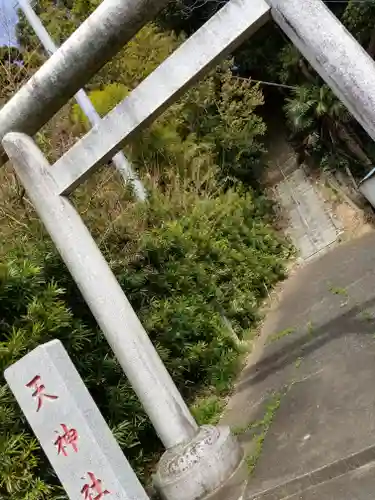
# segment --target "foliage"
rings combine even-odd
[[[290,116],[291,101],[300,100],[299,104],[307,107],[299,119],[310,130],[309,139],[313,139],[317,163],[321,165],[323,158],[325,164],[332,159],[330,168],[341,168],[345,163],[346,169],[354,167],[358,173],[363,173],[373,162],[373,152],[372,142],[361,129],[352,117],[345,118],[346,130],[342,129],[342,117],[332,115],[326,119],[335,106],[343,108],[312,68],[295,47],[287,39],[275,23],[267,23],[233,53],[235,74],[246,78],[250,76],[261,81],[267,95],[274,94],[278,87],[280,107],[284,106],[282,100],[287,100],[285,107],[288,113],[288,124],[292,126],[295,145],[299,152],[310,152],[311,146],[305,135],[296,132],[294,127],[296,115]],[[374,27],[375,1],[361,2],[349,0],[345,2],[326,2],[328,8],[333,11],[364,47],[371,57],[375,57],[375,31]],[[215,12],[226,2],[194,2],[190,0],[179,0],[169,4],[167,9],[159,17],[159,22],[162,26],[191,34],[195,31]],[[284,86],[301,87],[301,97],[308,87],[314,88],[316,105],[311,106],[309,102],[303,102],[293,94],[293,89]],[[322,117],[321,103],[329,108]],[[339,151],[332,155],[337,145],[335,141],[339,141]],[[272,109],[265,118],[272,120]],[[334,130],[334,141],[329,137]],[[280,82],[283,86],[277,87]]]
[[[103,89],[92,90],[89,95],[91,101],[99,115],[102,117],[106,114],[122,100],[124,99],[129,92],[128,88],[121,84],[115,83],[107,84]],[[78,104],[72,105],[71,118],[74,124],[83,124],[86,129],[91,128],[87,118]]]
[[[326,168],[326,162],[330,162],[329,168],[336,166],[342,166],[349,170],[348,159],[353,165],[357,164],[369,166],[372,162],[359,137],[351,125],[351,116],[340,100],[336,97],[327,85],[310,84],[296,87],[292,92],[292,97],[287,99],[284,109],[295,136],[301,143],[305,151],[316,156],[322,168]]]
[[[173,52],[183,40],[182,36],[178,37],[172,32],[163,32],[154,23],[149,23],[141,29],[129,43],[110,61],[105,66],[92,80],[91,87],[114,82],[125,85],[128,89],[133,89]]]
[[[289,44],[280,51],[280,61],[279,76],[282,82],[299,86],[286,97],[285,108],[286,114],[299,150],[304,150],[315,157],[315,162],[323,168],[344,170],[348,173],[352,172],[360,178],[364,176],[367,170],[373,163],[373,151],[372,142],[363,131],[341,102],[321,79],[293,46]],[[357,2],[350,0],[341,6],[327,3],[330,8],[334,9],[336,14],[365,48],[372,58],[375,54],[375,32],[374,27],[375,4],[372,0],[368,2]]]
[[[201,421],[213,421],[223,406],[214,394],[205,402],[195,398],[211,387],[219,393],[227,391],[236,372],[241,351],[222,315],[227,317],[238,336],[242,337],[245,330],[252,327],[258,318],[257,308],[268,287],[284,276],[284,263],[290,251],[266,221],[271,219],[269,202],[250,193],[243,194],[233,191],[206,198],[192,191],[182,196],[176,191],[169,194],[153,194],[148,205],[132,205],[108,226],[105,239],[99,242],[129,299],[141,319],[173,378]],[[13,247],[17,250],[5,252],[0,277],[0,306],[1,370],[39,344],[58,337],[64,344],[119,442],[139,474],[144,477],[154,460],[154,454],[159,448],[158,440],[136,397],[131,390],[109,348],[79,295],[76,287],[49,240],[44,237],[32,215],[28,223],[31,233],[21,227],[13,236]],[[25,422],[17,405],[3,382],[0,388],[0,460],[3,465],[0,471],[0,497],[5,498],[60,498],[61,492]],[[93,209],[87,215],[88,225],[95,224],[94,233],[103,235]],[[105,192],[97,202],[105,210]],[[26,251],[30,257],[26,261],[22,255]],[[34,234],[41,234],[37,241]]]
[[[149,23],[140,30],[124,47],[115,57],[106,64],[98,74],[94,76],[87,87],[95,89],[103,85],[115,83],[124,85],[130,89],[134,88],[160,64],[163,60],[167,58],[182,41],[183,37],[178,37],[171,32],[162,32],[154,23]],[[49,0],[39,0],[35,9],[47,30],[56,44],[61,45],[79,25],[97,6],[100,2],[94,1],[73,0],[68,6],[62,2],[56,3]],[[39,41],[21,11],[19,12],[20,20],[17,26],[17,36],[25,54],[30,54],[36,51],[43,55]]]
[[[265,126],[262,120],[256,113],[257,108],[263,104],[263,97],[260,89],[249,80],[241,80],[233,75],[233,63],[228,61],[217,67],[206,80],[189,91],[156,122],[129,146],[130,155],[137,166],[141,167],[146,161],[169,167],[192,165],[188,151],[194,151],[193,158],[211,156],[210,162],[221,167],[221,176],[248,182],[254,185],[259,181],[259,170],[263,149],[260,137],[265,133]],[[91,98],[101,115],[105,114],[143,80],[176,49],[184,39],[184,35],[176,36],[172,31],[163,31],[153,23],[149,23],[87,84]],[[48,31],[57,43],[61,43],[97,5],[97,1],[75,0],[55,3],[50,0],[41,0],[35,7]],[[35,53],[43,57],[40,45],[22,14],[17,29],[19,40],[28,56]],[[53,160],[54,150],[60,149],[61,141],[57,139],[50,125],[38,137],[38,141],[44,152]],[[79,127],[73,127],[73,135],[79,135],[88,127],[87,120],[75,104],[70,114],[71,121]],[[65,135],[68,124],[59,120],[57,135]],[[70,136],[64,145],[72,143]]]
[[[216,425],[219,421],[221,415],[225,407],[225,400],[217,395],[205,395],[205,396],[197,400],[194,405],[191,406],[191,411],[195,419],[199,425],[208,424],[212,425]]]
[[[130,143],[127,150],[134,164],[142,170],[144,165],[153,165],[164,166],[164,174],[168,176],[168,170],[178,168],[187,169],[191,172],[198,168],[208,168],[218,165],[221,177],[238,179],[253,184],[258,180],[256,169],[260,163],[263,146],[259,139],[265,132],[266,128],[264,122],[254,111],[264,102],[260,88],[249,80],[233,76],[230,61],[226,61],[216,68],[206,79],[188,91],[178,102],[174,104],[157,120]],[[127,94],[127,87],[121,84],[109,84],[89,93],[90,97],[101,115],[105,114]],[[74,123],[87,127],[87,121],[77,105],[73,105],[71,118]]]
[[[263,97],[259,87],[250,81],[233,76],[232,63],[228,61],[214,69],[208,78],[189,91],[156,122],[129,146],[129,153],[138,168],[148,161],[171,168],[180,165],[184,168],[200,158],[205,163],[210,162],[221,167],[221,177],[229,177],[254,184],[259,180],[259,169],[263,149],[260,137],[265,133],[265,126],[262,120],[256,113],[256,109],[263,104]],[[105,114],[143,80],[176,49],[183,40],[183,35],[178,37],[171,32],[163,31],[153,23],[149,23],[89,82],[90,96],[100,115]],[[96,6],[96,2],[84,2],[80,0],[56,5],[49,0],[38,2],[37,10],[54,40],[61,43],[92,9]],[[40,54],[39,43],[21,15],[18,31],[20,41],[30,55],[33,50]],[[54,159],[53,150],[61,149],[51,126],[38,137],[40,146],[50,158]],[[75,104],[69,116],[77,127],[72,129],[76,136],[88,127],[87,120]],[[58,120],[58,136],[68,128],[66,121],[61,129],[62,120]]]
[[[286,99],[285,109],[287,117],[290,121],[291,126],[297,131],[309,130],[315,127],[317,122],[327,119],[335,121],[340,121],[344,123],[349,120],[349,115],[344,105],[335,96],[329,87],[326,85],[319,86],[311,84],[297,87],[292,93],[292,97]]]
[[[100,0],[62,0],[55,2],[48,0],[39,0],[32,5],[35,11],[45,27],[50,34],[57,45],[61,45],[77,28],[100,3]],[[18,12],[19,20],[16,27],[16,32],[17,38],[21,46],[28,52],[39,46],[39,42],[37,37],[20,8]]]
[[[181,102],[179,113],[185,118],[185,122],[181,124],[181,129],[185,128],[185,133],[195,133],[199,139],[212,145],[216,154],[216,160],[223,176],[231,176],[245,182],[254,182],[254,172],[264,150],[260,140],[266,129],[264,122],[255,112],[256,108],[263,104],[263,97],[258,85],[254,85],[250,79],[244,79],[234,76],[231,68],[232,63],[228,61],[222,65],[196,88],[191,90]]]
[[[342,20],[351,33],[353,33],[360,43],[368,50],[374,42],[373,41],[375,31],[373,22],[375,15],[375,4],[374,0],[369,0],[365,2],[358,2],[351,0],[349,0],[342,15]],[[374,52],[370,55],[374,56]]]
[[[175,0],[167,4],[167,5],[158,16],[157,20],[163,29],[170,30],[179,33],[183,32],[190,35],[198,29],[214,14],[225,4],[227,0],[222,1],[222,0],[207,2],[206,1],[198,2],[195,0]]]
[[[277,73],[280,65],[279,60],[279,56],[280,52],[287,42],[286,38],[282,31],[278,29],[276,23],[266,23],[239,47],[233,54],[234,59],[238,75],[245,77],[252,77],[261,80],[267,80],[272,82],[277,79]]]
[[[82,351],[82,347],[88,346],[89,334],[81,325],[74,321],[71,314],[61,299],[63,292],[54,281],[46,282],[41,269],[36,263],[9,256],[8,263],[1,266],[0,285],[0,312],[2,320],[0,327],[1,351],[0,364],[1,374],[6,367],[40,343],[56,336],[62,339],[72,354]],[[45,458],[39,453],[39,445],[29,430],[24,418],[9,390],[2,379],[0,390],[0,463],[0,498],[31,499],[56,498],[54,493],[58,493],[58,488],[53,487],[54,480],[49,484],[45,481],[46,469]]]
[[[34,72],[37,67],[41,64],[43,57],[38,53],[34,51],[29,52],[25,52],[13,47],[0,47],[0,105],[2,106],[25,82]]]
[[[251,327],[258,318],[259,301],[265,296],[267,287],[272,286],[284,273],[282,263],[285,253],[285,247],[270,228],[264,225],[264,211],[267,204],[258,198],[255,204],[250,193],[240,196],[233,190],[212,199],[195,199],[188,213],[182,212],[176,220],[173,216],[173,207],[168,207],[168,218],[165,199],[155,196],[151,203],[149,215],[159,224],[150,230],[144,230],[138,241],[135,251],[137,258],[117,263],[122,271],[119,275],[120,282],[140,311],[141,317],[145,315],[145,321],[151,337],[163,335],[170,354],[172,374],[176,367],[185,366],[185,388],[208,376],[207,382],[218,381],[223,377],[222,369],[225,363],[220,361],[222,354],[229,355],[232,351],[232,341],[221,318],[223,314],[230,320],[237,334],[241,339],[244,330]],[[197,337],[204,337],[207,363],[202,363],[195,345]],[[134,280],[147,286],[147,293],[135,294],[131,287]],[[193,361],[193,351],[196,358],[192,379],[187,380],[186,376]],[[107,238],[107,248],[119,246],[114,235]],[[175,327],[179,332],[179,339],[166,339]],[[173,378],[179,377],[179,367]],[[158,213],[161,208],[163,215]]]

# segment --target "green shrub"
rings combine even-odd
[[[125,85],[116,83],[112,83],[105,86],[105,88],[92,90],[89,95],[92,103],[99,115],[102,117],[110,111],[121,101],[126,97],[130,90]],[[74,124],[83,124],[86,129],[90,129],[90,125],[86,116],[78,104],[74,104],[72,107],[71,118]]]
[[[130,301],[140,317],[160,355],[200,422],[214,422],[223,406],[219,396],[229,390],[231,381],[237,372],[241,349],[224,317],[230,322],[238,337],[257,323],[259,303],[269,287],[284,276],[284,263],[289,254],[289,248],[266,221],[271,215],[269,203],[265,199],[233,191],[204,197],[188,189],[185,193],[152,194],[147,205],[128,204],[107,227],[104,239],[99,214],[115,201],[102,190],[96,209],[88,210],[86,218],[99,242]],[[160,444],[149,421],[76,288],[74,283],[49,240],[43,236],[39,224],[31,216],[28,233],[21,225],[19,237],[13,241],[15,250],[2,257],[5,263],[0,267],[0,329],[1,371],[39,344],[58,337],[63,343],[132,465],[142,479],[146,479],[160,449]],[[0,390],[0,498],[62,499],[61,490],[11,394],[2,379]],[[22,257],[23,251],[31,256],[26,262]],[[41,239],[34,239],[32,233],[41,235]]]
[[[52,280],[47,279],[43,268],[32,261],[12,260],[1,268],[0,287],[0,315],[2,319],[0,327],[0,369],[2,373],[5,368],[41,343],[57,338],[63,342],[91,393],[101,409],[120,444],[125,450],[137,471],[141,476],[159,445],[143,410],[135,395],[124,378],[122,371],[101,334],[95,329],[87,329],[82,322],[64,303],[64,291]],[[0,388],[0,498],[25,499],[63,498],[48,464],[13,397],[2,378]]]
[[[163,176],[167,177],[170,171],[183,175],[187,171],[192,175],[198,168],[206,171],[214,169],[218,178],[237,180],[253,185],[255,180],[259,181],[259,167],[264,150],[261,139],[267,130],[262,118],[255,112],[264,102],[262,93],[258,85],[249,80],[241,79],[234,76],[231,69],[233,61],[224,61],[210,73],[208,77],[186,92],[177,102],[173,104],[149,127],[144,129],[126,145],[126,153],[141,173],[158,168]],[[120,83],[103,83],[100,87],[89,92],[89,96],[100,115],[105,115],[128,94],[130,87]],[[74,104],[71,109],[70,118],[78,132],[88,128],[88,121],[78,105]],[[170,34],[163,34],[158,36],[165,39],[165,44],[169,43]],[[145,51],[145,47],[140,46],[138,50]]]

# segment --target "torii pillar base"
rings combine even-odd
[[[191,440],[174,447],[166,451],[161,458],[154,479],[154,486],[164,500],[237,500],[241,498],[244,490],[248,473],[244,458],[244,452],[237,439],[231,433],[229,428],[225,426],[217,426],[206,425],[199,428],[197,435]]]

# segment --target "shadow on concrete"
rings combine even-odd
[[[357,304],[350,309],[339,316],[318,327],[313,327],[312,331],[306,332],[297,331],[281,340],[274,342],[282,345],[275,351],[273,344],[267,345],[273,352],[267,355],[267,347],[261,360],[255,364],[246,368],[242,373],[241,380],[237,387],[237,391],[240,392],[263,381],[269,376],[296,362],[300,357],[304,357],[309,354],[319,349],[336,338],[343,337],[348,334],[369,335],[375,335],[375,318],[369,319],[360,317],[364,310],[375,307],[375,297],[361,304]]]

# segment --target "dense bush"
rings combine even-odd
[[[176,219],[165,204],[165,199],[158,197],[150,202],[150,216],[157,222],[127,245],[133,246],[132,254],[123,259],[119,258],[114,265],[120,282],[138,311],[152,339],[163,347],[163,357],[174,378],[185,394],[203,384],[227,387],[228,381],[234,373],[233,366],[237,358],[237,348],[223,318],[225,314],[235,332],[241,339],[245,331],[253,326],[258,318],[259,301],[265,296],[267,289],[285,275],[283,266],[286,250],[282,242],[264,222],[261,203],[256,207],[250,193],[243,196],[231,191],[212,199],[197,199]],[[122,234],[118,233],[106,240],[110,255],[114,254],[109,248],[118,248]],[[165,215],[158,214],[161,207]]]
[[[172,168],[193,171],[198,165],[215,165],[217,174],[224,179],[236,179],[252,184],[259,180],[258,168],[264,150],[261,140],[266,130],[263,120],[256,112],[259,107],[263,105],[263,96],[258,86],[250,80],[238,78],[232,72],[233,61],[224,61],[218,66],[201,82],[189,90],[175,103],[170,106],[150,127],[145,129],[127,146],[126,150],[134,165],[143,171],[145,165],[151,169],[156,165],[168,171]],[[126,96],[131,86],[131,81],[124,74],[119,81],[124,83],[103,83],[100,87],[90,91],[89,95],[100,115],[104,115]],[[70,115],[73,122],[80,133],[87,129],[87,120],[78,105],[73,105]],[[163,34],[165,45],[170,44],[170,35]],[[134,79],[139,80],[144,75],[138,75],[134,72]],[[140,43],[145,44],[140,32]],[[163,36],[159,34],[158,41]]]
[[[118,278],[175,381],[201,420],[214,418],[220,406],[214,396],[227,390],[238,366],[240,349],[232,330],[224,319],[225,315],[239,338],[256,323],[258,306],[268,287],[284,276],[284,262],[290,250],[266,222],[270,209],[267,200],[229,190],[214,197],[203,198],[192,192],[183,196],[154,194],[147,206],[132,205],[112,224],[101,244]],[[30,257],[25,261],[20,251],[5,254],[0,277],[0,300],[1,370],[39,344],[54,338],[61,339],[125,452],[141,477],[145,477],[160,445],[149,422],[104,339],[79,295],[75,286],[48,239],[36,240],[21,229],[13,243],[15,247],[21,245]],[[0,391],[0,498],[60,498],[61,492],[20,411],[3,382]],[[213,394],[207,405],[195,399],[211,388]],[[35,227],[34,235],[40,233],[37,222],[31,218],[29,223]],[[96,237],[102,233],[97,225]]]

